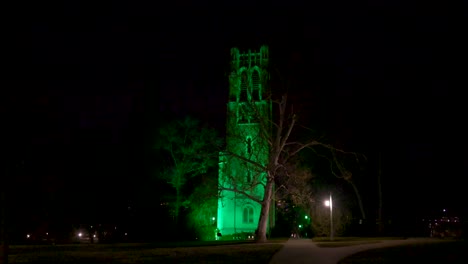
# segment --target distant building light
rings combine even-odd
[[[26,237],[29,238],[30,238],[30,234],[27,234]]]
[[[48,235],[48,232],[46,232],[46,235]]]
[[[93,237],[95,238],[96,236],[94,233]]]
[[[82,235],[82,233],[78,233],[78,236],[81,237]]]
[[[127,233],[125,233],[125,236],[127,236]]]

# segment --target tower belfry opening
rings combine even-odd
[[[219,164],[219,171],[220,197],[218,201],[218,208],[217,227],[223,236],[247,233],[254,235],[260,218],[261,204],[247,197],[254,197],[259,201],[263,200],[264,192],[263,184],[266,180],[266,172],[256,169],[253,164],[267,165],[269,158],[269,146],[261,120],[267,121],[271,119],[271,102],[268,98],[268,71],[269,51],[267,46],[262,46],[258,52],[250,50],[243,52],[236,48],[231,48],[231,73],[229,77],[229,95],[227,104],[226,139],[226,152],[220,153]],[[272,208],[268,227],[274,226],[274,208]]]
[[[252,91],[251,98],[252,96],[252,101],[259,101],[260,99],[260,88],[259,90],[260,82],[259,75],[257,70],[253,70],[252,75]]]
[[[247,102],[248,98],[248,84],[247,73],[244,71],[241,76],[241,81],[239,95],[239,101],[242,102]]]

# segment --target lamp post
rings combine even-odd
[[[332,240],[334,239],[333,228],[333,205],[331,192],[330,191],[330,196],[329,200],[325,201],[325,206],[330,207],[330,240]]]

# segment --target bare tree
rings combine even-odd
[[[312,174],[310,169],[304,167],[299,160],[295,159],[286,165],[285,163],[285,167],[282,172],[282,173],[277,176],[276,182],[277,188],[275,193],[276,195],[276,199],[280,199],[280,197],[289,197],[294,204],[294,205],[299,206],[306,208],[310,208],[315,201],[314,200],[315,195],[312,182],[315,176]]]
[[[313,173],[309,167],[304,166],[305,160],[294,158],[285,166],[286,170],[280,175],[278,175],[276,184],[281,187],[276,189],[276,200],[284,199],[291,201],[294,206],[300,207],[311,220],[311,225],[306,226],[317,236],[330,236],[330,209],[324,205],[324,197],[328,197],[330,190],[333,194],[334,205],[335,204],[333,213],[334,233],[339,235],[344,233],[352,220],[350,203],[341,189],[330,186],[320,181],[324,180]],[[305,215],[300,215],[301,220]]]
[[[331,155],[315,152],[316,155],[321,157],[327,160],[330,166],[330,170],[333,175],[337,178],[342,179],[349,184],[350,184],[356,197],[359,208],[360,215],[362,220],[366,220],[366,215],[361,195],[359,189],[354,180],[352,171],[345,165],[344,158],[338,158],[338,154],[346,154],[350,157],[353,157],[354,159],[353,163],[356,165],[361,163],[360,156],[362,160],[366,160],[366,157],[364,155],[352,152],[345,152],[335,148],[336,149],[331,149],[330,153]]]
[[[298,174],[294,175],[291,171],[289,166],[291,159],[304,149],[309,148],[323,147],[329,150],[346,153],[344,151],[337,149],[314,138],[303,141],[294,141],[292,136],[297,124],[298,118],[292,107],[288,107],[287,100],[287,95],[283,95],[279,101],[272,101],[277,107],[276,122],[259,114],[256,105],[251,105],[248,109],[249,113],[260,126],[257,136],[262,138],[266,145],[259,147],[259,151],[264,151],[266,147],[268,150],[268,156],[264,159],[260,157],[255,157],[255,151],[249,152],[245,152],[249,155],[244,155],[237,152],[225,152],[230,162],[243,162],[256,173],[249,184],[239,184],[243,180],[237,175],[228,175],[224,181],[228,181],[231,183],[229,187],[225,184],[220,184],[219,190],[223,191],[232,191],[244,196],[260,204],[261,208],[260,216],[257,229],[257,242],[266,242],[267,226],[272,201],[274,197],[275,183],[287,174],[288,182],[295,181],[303,183],[306,177],[302,177]],[[263,197],[254,196],[251,191],[254,188],[262,188],[263,192]],[[287,184],[282,184],[276,188],[286,188]]]
[[[331,164],[331,170],[332,174],[336,176],[337,178],[341,178],[351,185],[356,196],[358,203],[362,219],[366,221],[366,216],[364,208],[363,203],[359,190],[357,186],[353,180],[353,175],[351,171],[347,169],[346,168],[343,163],[338,160],[336,151],[333,151],[333,161]],[[338,169],[338,172],[333,169],[333,164],[335,164]],[[357,155],[353,155],[356,157],[357,159]],[[359,163],[358,159],[356,162]]]

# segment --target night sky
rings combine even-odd
[[[155,5],[130,6],[126,2],[112,1],[89,5],[79,1],[65,1],[60,5],[36,4],[33,9],[39,10],[22,22],[27,28],[21,35],[26,52],[19,56],[25,59],[14,87],[4,98],[3,106],[7,113],[4,131],[9,163],[14,174],[15,200],[19,207],[34,207],[32,201],[55,201],[54,206],[60,210],[71,205],[86,209],[90,203],[105,207],[126,208],[138,191],[138,179],[149,177],[157,165],[151,146],[162,117],[192,115],[212,125],[223,133],[228,86],[227,78],[230,47],[258,49],[263,44],[269,45],[271,61],[296,84],[291,95],[302,114],[304,124],[328,131],[329,135],[353,150],[365,153],[375,170],[378,151],[382,152],[384,192],[386,206],[401,209],[403,213],[432,208],[465,208],[466,188],[463,182],[468,173],[466,114],[465,80],[466,42],[463,37],[462,15],[457,7],[446,4],[408,4],[404,1],[370,1],[356,3],[306,1],[307,5],[297,1],[265,3],[261,1],[239,1],[213,6],[204,1],[178,1],[171,8]]]

